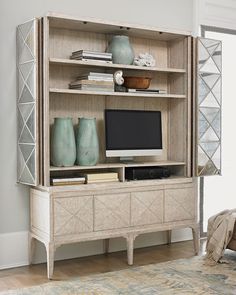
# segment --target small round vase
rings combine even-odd
[[[92,166],[97,164],[99,157],[99,145],[97,132],[96,125],[96,119],[94,118],[79,118],[79,120],[76,139],[77,150],[77,154],[76,161],[78,165],[85,166]]]
[[[74,131],[73,127],[72,118],[56,118],[55,117],[54,122],[52,129],[51,140],[51,161],[52,165],[60,167],[63,166],[73,166],[75,162],[76,158],[76,148]]]
[[[128,65],[133,64],[134,58],[134,52],[131,45],[129,41],[129,37],[128,36],[116,35],[115,37],[114,35],[106,51],[112,53],[112,57],[113,63],[120,64],[126,64]]]

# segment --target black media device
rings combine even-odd
[[[125,179],[128,180],[140,180],[153,179],[157,179],[168,178],[170,175],[170,171],[168,168],[164,167],[127,167],[125,170]]]

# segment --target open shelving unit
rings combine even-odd
[[[147,162],[143,162],[125,163],[106,163],[100,164],[93,166],[78,166],[60,167],[50,166],[50,171],[51,175],[55,174],[56,175],[63,175],[64,177],[69,173],[74,173],[74,175],[78,175],[76,174],[82,175],[85,173],[90,172],[88,173],[94,172],[98,173],[109,172],[113,171],[118,173],[118,177],[120,182],[122,182],[126,181],[125,176],[125,174],[126,168],[133,167],[143,167],[147,168],[162,167],[168,167],[172,173],[171,178],[181,177],[182,170],[185,166],[186,164],[185,162],[169,161],[149,162],[151,161]],[[177,168],[180,175],[181,176],[179,176],[176,171],[176,167]],[[156,180],[157,184],[160,180]]]
[[[135,166],[143,166],[139,162],[144,162],[146,166],[170,166],[173,176],[186,177],[191,176],[191,166],[190,162],[191,154],[191,118],[191,85],[190,81],[191,69],[191,41],[189,36],[164,32],[158,33],[148,29],[140,29],[132,28],[128,30],[116,25],[96,24],[92,22],[74,22],[67,19],[56,18],[52,16],[47,19],[48,37],[45,42],[47,61],[44,67],[48,77],[48,83],[45,88],[46,103],[45,114],[48,119],[44,126],[47,139],[45,143],[44,174],[43,183],[49,185],[51,176],[56,172],[92,170],[117,169],[125,169],[124,164],[118,164],[118,158],[110,160],[115,163],[106,164],[105,147],[104,110],[108,108],[123,109],[152,110],[159,110],[162,114],[163,152],[161,156],[136,158]],[[100,148],[99,163],[93,167],[50,167],[50,152],[50,127],[53,123],[54,118],[59,116],[72,117],[76,126],[79,117],[95,117],[97,121],[97,126]],[[85,72],[90,71],[97,71],[107,73],[113,73],[119,69],[123,70],[124,75],[151,77],[151,87],[167,90],[165,94],[118,92],[88,91],[69,89],[69,83]],[[156,60],[156,67],[144,67],[133,65],[114,64],[75,60],[70,59],[72,52],[81,49],[100,51],[105,51],[111,38],[116,34],[124,34],[128,35],[135,54],[149,52]]]

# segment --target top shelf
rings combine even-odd
[[[172,68],[168,68],[170,67],[165,68],[155,67],[148,67],[132,65],[116,64],[107,63],[95,62],[89,62],[85,61],[68,59],[54,58],[50,58],[49,60],[50,64],[54,65],[71,66],[78,66],[99,67],[103,68],[120,69],[134,70],[143,71],[153,72],[168,73],[186,73],[186,69]]]
[[[79,30],[87,32],[92,32],[96,31],[105,34],[127,34],[130,36],[134,36],[146,38],[150,38],[156,40],[167,41],[171,41],[179,38],[183,38],[191,35],[191,31],[186,31],[173,29],[159,28],[151,26],[147,26],[131,23],[123,23],[112,21],[106,21],[102,19],[74,17],[51,12],[46,15],[48,16],[50,27],[58,29]]]

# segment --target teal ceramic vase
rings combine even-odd
[[[115,35],[112,39],[106,51],[112,53],[112,57],[113,63],[120,64],[126,64],[128,65],[133,64],[134,58],[134,52],[131,45],[129,41],[129,36]]]
[[[99,157],[99,145],[96,124],[96,119],[94,118],[79,118],[79,122],[78,125],[76,138],[77,154],[76,161],[78,165],[85,166],[89,166],[96,165],[98,161]]]
[[[76,158],[76,147],[74,131],[73,125],[72,118],[56,118],[55,117],[54,122],[52,129],[51,140],[51,161],[52,165],[60,167],[63,166],[73,166],[75,162]]]

